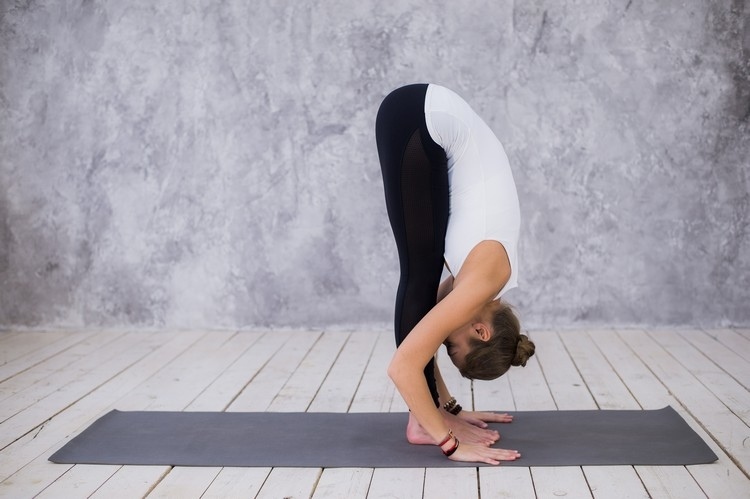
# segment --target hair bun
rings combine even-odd
[[[515,356],[512,362],[512,366],[525,366],[529,358],[534,355],[535,349],[535,344],[529,340],[528,336],[521,334],[518,342],[516,348]]]

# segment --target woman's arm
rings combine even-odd
[[[432,357],[450,333],[468,322],[479,310],[481,301],[477,300],[476,291],[472,292],[467,288],[466,293],[451,292],[422,319],[403,341],[395,353],[388,369],[388,373],[411,411],[422,427],[437,443],[443,440],[449,429],[432,401],[423,372],[424,367]]]
[[[449,275],[440,285],[438,289],[437,298],[436,303],[438,303],[446,296],[452,291],[454,280],[453,276]]]
[[[423,372],[425,366],[451,332],[461,327],[477,316],[484,305],[493,299],[506,280],[508,272],[502,264],[507,261],[504,252],[500,253],[493,242],[482,243],[473,249],[466,261],[460,277],[453,282],[453,288],[414,328],[399,346],[388,368],[388,374],[393,381],[410,410],[425,431],[437,442],[443,441],[450,430],[440,412],[433,402]],[[499,459],[514,459],[519,455],[514,451],[506,451],[467,443],[461,446],[452,459],[467,461],[478,461],[496,464]]]

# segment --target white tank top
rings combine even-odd
[[[470,251],[479,243],[485,240],[498,241],[503,245],[510,261],[511,273],[509,280],[499,292],[498,297],[517,286],[518,272],[518,243],[520,227],[520,208],[515,184],[506,153],[502,145],[490,129],[460,96],[448,89],[431,83],[427,89],[425,101],[425,118],[429,133],[433,140],[445,150],[447,157],[450,200],[450,212],[446,236],[444,257],[449,271],[453,276],[457,276]]]

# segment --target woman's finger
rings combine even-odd
[[[462,417],[453,415],[445,412],[444,417],[448,426],[452,428],[454,433],[461,441],[478,444],[485,446],[489,446],[496,442],[500,437],[499,433],[495,430],[476,426],[469,421]]]
[[[470,462],[482,462],[495,465],[502,461],[509,461],[521,458],[520,453],[514,450],[488,448],[471,444],[467,444],[461,443],[458,449],[450,458],[457,461]]]
[[[499,434],[493,430],[484,430],[471,426],[462,426],[453,427],[454,432],[459,439],[468,443],[480,444],[484,446],[489,446],[496,442],[499,438]]]
[[[506,413],[502,413],[500,414],[496,413],[484,412],[473,412],[470,416],[481,420],[487,422],[512,422],[513,416]]]
[[[487,423],[481,419],[476,417],[473,417],[469,415],[466,416],[468,417],[462,417],[462,419],[468,423],[469,423],[480,428],[485,428],[487,427]]]

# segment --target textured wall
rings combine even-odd
[[[402,1],[90,0],[2,0],[0,12],[0,326],[175,327],[315,326],[390,323],[398,267],[386,217],[373,133],[377,104],[392,87],[415,81],[434,81],[457,90],[483,115],[507,147],[518,185],[523,215],[521,288],[509,295],[528,325],[615,324],[750,324],[750,203],[748,169],[750,154],[750,7],[742,0],[670,0]]]

